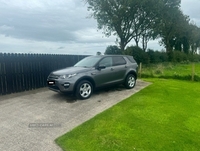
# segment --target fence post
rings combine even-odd
[[[139,73],[141,79],[142,76],[142,63],[140,63],[139,68]]]
[[[193,61],[192,66],[192,81],[194,81],[195,68],[195,63]]]

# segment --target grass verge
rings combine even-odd
[[[200,147],[200,106],[200,90],[199,83],[183,81],[156,79],[149,79],[147,80],[153,82],[153,84],[134,95],[107,110],[62,136],[56,139],[56,143],[64,150],[71,151],[121,151],[170,151],[174,150],[179,151],[197,151]]]

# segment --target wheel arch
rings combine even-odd
[[[92,86],[93,91],[95,87],[95,83],[94,80],[90,77],[86,76],[84,77],[83,77],[77,80],[74,86],[73,91],[74,92],[75,92],[77,87],[80,82],[86,80],[88,81],[92,84],[93,88]]]
[[[137,72],[133,70],[132,70],[127,73],[125,79],[129,74],[133,74],[137,80]]]

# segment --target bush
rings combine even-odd
[[[177,51],[173,51],[168,54],[169,56],[169,61],[177,63],[183,63],[187,64],[191,62],[199,62],[200,60],[200,55],[196,54],[187,54],[183,52]]]
[[[131,47],[127,47],[127,48],[124,52],[124,54],[133,56],[138,64],[140,63],[147,64],[152,63],[150,64],[155,64],[159,63],[168,62],[178,63],[187,64],[191,62],[200,62],[200,55],[196,54],[187,54],[183,52],[179,51],[172,51],[168,53],[161,51],[155,51],[149,48],[147,52],[144,52],[140,47],[134,46],[129,46]]]
[[[122,54],[122,52],[120,48],[114,45],[112,46],[113,45],[109,46],[106,48],[106,50],[104,54],[108,55],[111,54],[118,54],[118,55]]]
[[[156,63],[167,62],[168,61],[168,57],[166,53],[164,52],[155,51],[150,49],[149,48],[147,53],[150,59],[150,63]]]
[[[147,53],[143,51],[140,47],[134,46],[129,46],[131,47],[127,47],[127,48],[124,52],[124,54],[133,56],[137,63],[140,64],[138,63],[148,64],[149,62],[149,57]]]
[[[173,54],[173,60],[171,61],[175,62],[179,62],[178,63],[185,61],[189,60],[188,59],[188,57],[186,53],[178,51],[174,51]]]
[[[200,62],[200,55],[194,54],[189,54],[188,60],[190,60],[192,62]]]

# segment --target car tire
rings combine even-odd
[[[93,86],[89,81],[85,80],[84,80],[80,82],[79,82],[76,89],[76,97],[83,100],[86,99],[87,99],[92,95],[93,91]]]
[[[125,82],[125,86],[127,89],[131,89],[135,87],[136,81],[136,79],[134,75],[133,74],[129,74],[126,78]]]

